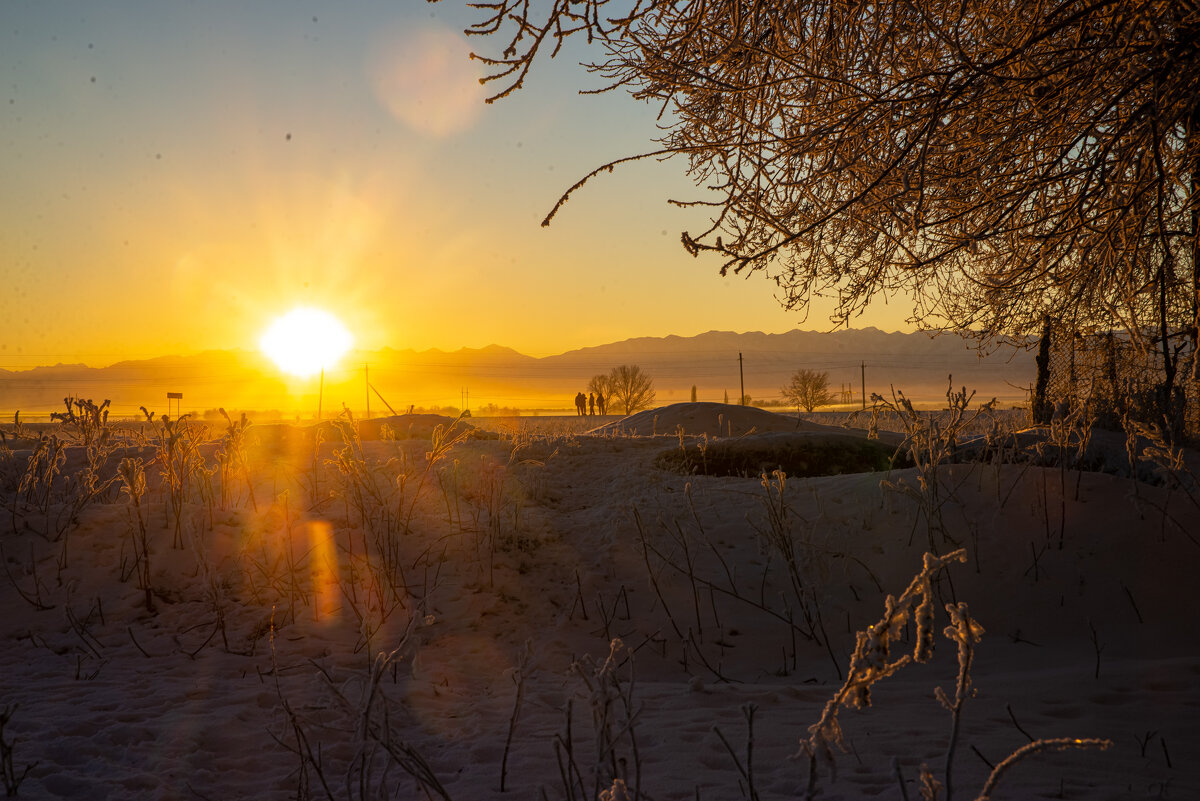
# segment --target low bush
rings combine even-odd
[[[699,440],[691,443],[681,442],[680,446],[664,452],[656,458],[655,465],[661,469],[692,475],[758,477],[780,470],[792,477],[805,477],[882,471],[905,466],[895,454],[894,449],[876,441],[848,434],[766,434],[747,438],[720,440]]]

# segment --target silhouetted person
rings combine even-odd
[[[585,407],[586,399],[582,392],[579,392],[575,397],[575,404],[577,409],[577,413],[579,416],[583,416],[585,412]]]
[[[601,392],[596,392],[596,405],[601,416],[606,415],[606,400],[607,400]]]
[[[596,412],[596,402],[595,398],[593,394],[589,393],[588,397],[589,413],[590,416],[595,416]]]

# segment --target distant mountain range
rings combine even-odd
[[[694,336],[641,337],[536,359],[499,345],[448,352],[386,349],[354,353],[326,373],[321,402],[326,415],[341,410],[343,403],[360,415],[369,402],[372,414],[406,410],[409,406],[470,408],[571,409],[573,396],[594,376],[621,364],[636,364],[654,379],[658,404],[689,400],[693,384],[699,400],[736,402],[743,375],[745,390],[754,400],[775,398],[797,368],[827,371],[834,394],[849,388],[856,406],[860,404],[864,374],[867,393],[889,394],[893,386],[914,399],[933,404],[944,397],[950,375],[955,385],[977,390],[979,400],[997,396],[1007,404],[1024,401],[1034,377],[1033,352],[1006,345],[981,357],[972,340],[954,334],[890,333],[867,327],[827,333],[797,330],[775,334],[712,331]],[[198,354],[121,362],[103,368],[62,364],[21,371],[0,370],[0,419],[9,420],[17,409],[28,419],[61,409],[65,396],[112,400],[113,415],[136,416],[140,405],[159,412],[167,411],[166,392],[182,392],[182,410],[200,412],[217,408],[267,410],[310,416],[316,412],[320,380],[284,378],[261,354],[249,351],[211,351]]]

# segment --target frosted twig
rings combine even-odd
[[[1045,751],[1061,751],[1071,749],[1099,748],[1104,751],[1113,745],[1112,740],[1092,738],[1086,739],[1057,738],[1037,740],[1029,743],[1013,752],[993,769],[975,801],[988,801],[1000,780],[1016,763],[1029,756]]]

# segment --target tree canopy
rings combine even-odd
[[[815,295],[832,295],[838,303],[835,322],[846,323],[883,290],[913,297],[912,319],[926,326],[975,330],[994,336],[1035,334],[1047,317],[1067,331],[1121,329],[1159,350],[1169,386],[1181,361],[1194,360],[1200,311],[1200,273],[1197,269],[1197,191],[1200,169],[1200,8],[1195,0],[909,0],[866,4],[860,0],[709,0],[705,2],[579,0],[573,3],[497,0],[479,5],[481,18],[469,32],[500,39],[499,53],[482,53],[500,97],[520,87],[532,64],[574,36],[596,45],[593,72],[662,110],[659,149],[630,157],[680,157],[704,194],[673,202],[710,208],[711,225],[681,235],[689,252],[719,255],[722,272],[762,271],[777,284],[785,307],[802,310]]]
[[[813,412],[817,407],[832,404],[835,399],[829,388],[829,379],[828,372],[805,369],[799,369],[793,374],[789,383],[780,389],[784,399],[797,406],[798,411],[801,407],[807,412]]]
[[[608,400],[615,401],[618,406],[624,409],[624,414],[629,415],[652,406],[656,395],[653,386],[653,380],[637,365],[620,365],[612,369],[608,377]]]

